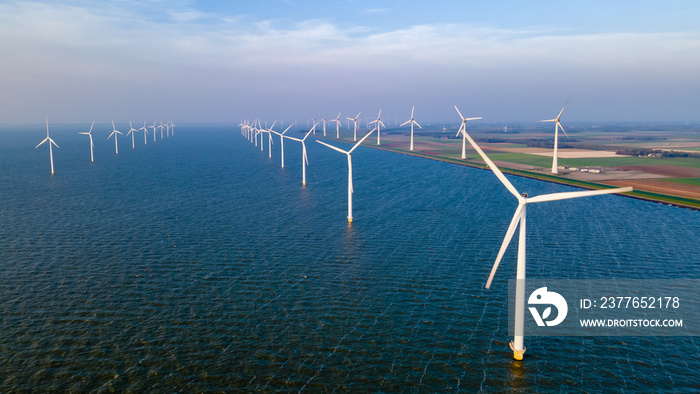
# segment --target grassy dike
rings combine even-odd
[[[504,173],[536,179],[544,181],[568,185],[588,189],[608,189],[614,187],[607,185],[593,182],[574,180],[557,176],[503,167],[498,168]],[[643,191],[635,190],[633,192],[623,193],[619,194],[624,196],[696,210],[700,210],[700,200]],[[370,145],[362,145],[366,147],[428,159],[466,166],[487,170],[491,170],[484,164],[467,159],[465,160],[459,159],[453,159],[448,157],[431,155],[418,152],[384,146]],[[340,141],[352,144],[352,140],[349,140],[341,138]]]

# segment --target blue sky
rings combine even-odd
[[[0,1],[0,123],[41,123],[46,117],[55,122],[98,122],[167,119],[180,122],[236,122],[245,118],[304,121],[315,116],[375,116],[381,107],[384,119],[406,121],[414,104],[418,122],[460,121],[452,105],[457,105],[465,116],[483,116],[486,122],[534,121],[554,117],[570,97],[563,120],[604,122],[627,121],[700,121],[700,4],[696,1],[595,1],[577,2],[547,1],[310,1],[276,0],[223,2],[215,1]]]

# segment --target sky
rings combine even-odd
[[[695,0],[484,1],[278,0],[240,1],[134,0],[0,1],[0,124],[57,122],[74,123],[170,120],[176,123],[232,123],[253,119],[307,122],[311,118],[355,117],[374,118],[381,107],[383,120],[407,121],[413,105],[418,123],[460,122],[455,106],[467,117],[483,116],[485,122],[527,122],[554,118],[569,99],[562,122],[700,122],[700,3]]]

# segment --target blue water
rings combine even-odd
[[[696,391],[700,386],[700,339],[693,337],[526,337],[526,361],[514,362],[508,344],[507,282],[515,275],[515,245],[510,246],[490,291],[483,286],[517,203],[491,172],[360,147],[354,153],[354,224],[347,225],[347,164],[344,156],[309,140],[306,188],[301,186],[301,145],[285,141],[285,169],[280,168],[278,139],[271,159],[243,138],[234,127],[180,126],[172,138],[144,144],[142,135],[132,150],[130,139],[121,138],[118,157],[106,125],[95,125],[95,163],[90,163],[87,137],[76,133],[90,126],[52,126],[56,175],[50,176],[47,147],[33,147],[45,137],[45,126],[3,127],[0,131],[0,307],[0,390],[151,391],[438,391]],[[700,278],[700,212],[611,195],[531,205],[528,210],[528,276],[546,278]],[[535,195],[574,188],[510,176],[517,189]]]

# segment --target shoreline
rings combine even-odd
[[[594,182],[574,180],[551,175],[499,166],[499,169],[504,173],[554,183],[562,184],[591,190],[600,189],[614,188],[614,186]],[[695,199],[638,190],[636,188],[634,191],[618,195],[657,203],[670,205],[693,210],[700,210],[700,201]],[[446,157],[383,146],[371,145],[362,145],[366,147],[432,160],[444,162],[452,164],[461,165],[491,171],[487,166],[467,160],[453,159]],[[338,141],[349,143],[353,143],[342,138]]]

